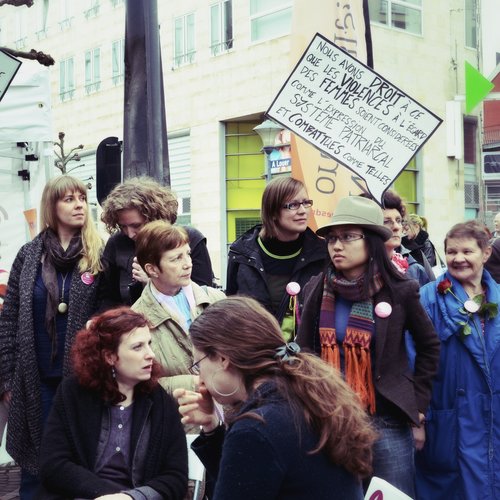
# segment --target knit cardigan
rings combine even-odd
[[[75,377],[68,377],[60,385],[44,433],[42,443],[40,478],[43,486],[39,500],[56,500],[79,498],[95,498],[102,495],[120,492],[120,488],[106,479],[99,477],[94,471],[103,418],[108,415],[109,407],[100,397],[98,393],[80,386]],[[158,385],[150,394],[136,394],[134,398],[130,439],[132,461],[131,466],[131,480],[135,489],[124,491],[134,498],[157,500],[163,498],[174,500],[183,499],[187,489],[188,469],[187,444],[176,403]]]
[[[41,406],[40,381],[35,344],[33,317],[33,300],[34,286],[42,255],[43,243],[39,234],[34,240],[24,245],[19,251],[11,268],[8,286],[8,290],[0,320],[0,394],[8,391],[12,392],[7,431],[7,451],[21,467],[36,475],[38,471],[38,458],[42,433],[41,422],[42,410]],[[85,284],[76,268],[71,283],[67,327],[65,341],[63,374],[67,376],[71,372],[69,355],[76,334],[84,325],[96,309],[97,289],[100,276],[98,275],[91,284]]]

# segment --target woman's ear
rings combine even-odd
[[[227,370],[230,364],[229,358],[225,357],[226,356],[219,355],[222,367],[225,370]]]
[[[104,357],[105,361],[111,366],[115,366],[114,365],[117,359],[117,355],[114,353],[107,351],[105,352],[104,353]]]
[[[153,264],[149,263],[146,263],[144,267],[144,270],[149,277],[158,278],[158,275],[160,272],[159,268]]]
[[[488,260],[491,255],[492,251],[492,246],[490,245],[488,245],[483,252],[483,265]]]

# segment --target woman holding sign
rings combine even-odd
[[[294,339],[296,312],[293,306],[294,299],[289,292],[295,293],[292,287],[286,287],[289,283],[294,282],[303,287],[308,280],[323,269],[327,259],[326,244],[307,227],[313,201],[309,199],[304,183],[289,177],[282,177],[271,180],[263,193],[261,211],[262,225],[257,225],[246,232],[231,245],[228,257],[227,282],[226,295],[240,294],[250,296],[256,299],[270,311],[278,320],[286,340]]]
[[[304,304],[297,340],[302,347],[311,349],[343,374],[347,382],[359,396],[380,435],[374,446],[373,474],[386,480],[413,498],[414,494],[414,447],[421,448],[426,437],[422,424],[430,398],[432,377],[436,373],[439,355],[439,343],[431,322],[419,302],[418,283],[400,274],[388,257],[384,244],[393,234],[385,225],[382,210],[374,201],[357,196],[341,199],[330,222],[316,231],[327,240],[331,262],[325,272],[311,279],[304,289]],[[416,346],[416,354],[414,375],[409,369],[404,332],[408,327]]]

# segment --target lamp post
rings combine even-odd
[[[254,131],[257,132],[261,139],[263,144],[262,150],[265,154],[265,173],[266,183],[271,180],[271,174],[269,156],[275,148],[275,142],[276,136],[283,128],[271,120],[268,119],[259,125],[253,128]]]

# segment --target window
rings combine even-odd
[[[476,218],[479,207],[479,185],[476,165],[477,153],[477,142],[476,138],[477,130],[477,118],[466,117],[463,124],[464,142],[464,193],[465,215],[465,219]]]
[[[465,0],[465,37],[466,35],[465,46],[476,49],[477,45],[477,0]]]
[[[124,39],[120,40],[112,42],[112,81],[113,85],[117,85],[123,82],[124,78]]]
[[[467,119],[467,117],[464,121],[464,127],[463,131],[464,135],[464,163],[475,164],[476,162],[476,141],[477,121],[471,118]]]
[[[422,34],[422,0],[369,0],[369,13],[371,21],[390,27],[403,30],[411,33],[418,34]]]
[[[74,95],[75,86],[74,77],[74,62],[72,57],[60,62],[60,95],[61,101],[72,99]]]
[[[215,4],[210,7],[211,28],[211,34],[210,47],[212,55],[216,55],[232,48],[233,44],[232,11],[231,0],[224,0]]]
[[[96,48],[85,52],[85,89],[87,94],[89,94],[98,91],[100,88],[100,48]]]
[[[73,17],[72,14],[72,4],[71,0],[60,0],[60,8],[59,12],[60,16],[59,24],[61,31],[68,29],[71,27]]]
[[[26,45],[27,41],[26,22],[25,9],[21,7],[18,10],[16,17],[16,34],[15,45],[17,50],[23,49]]]
[[[419,166],[421,162],[420,153],[417,153],[411,160],[394,182],[393,188],[405,201],[408,213],[418,213],[419,201],[418,203],[419,171]]]
[[[177,223],[181,225],[189,225],[191,222],[191,171],[190,134],[171,134],[168,138],[169,162],[170,166],[171,188],[177,196],[179,205]]]
[[[87,19],[98,16],[99,10],[99,0],[86,0],[85,4],[84,14],[86,18]]]
[[[289,34],[291,29],[293,0],[250,0],[251,41],[253,42],[266,40]]]
[[[48,0],[41,0],[35,4],[37,9],[36,17],[37,23],[37,31],[35,32],[37,40],[41,40],[47,37],[47,24],[48,4]]]
[[[174,21],[174,67],[176,67],[193,62],[195,53],[195,37],[194,14],[192,13],[176,18]]]
[[[260,220],[260,209],[262,194],[266,185],[265,179],[266,159],[262,151],[262,141],[253,128],[261,123],[260,121],[246,122],[226,122],[225,153],[225,167],[227,223],[227,242],[232,244],[245,230],[254,225]]]

